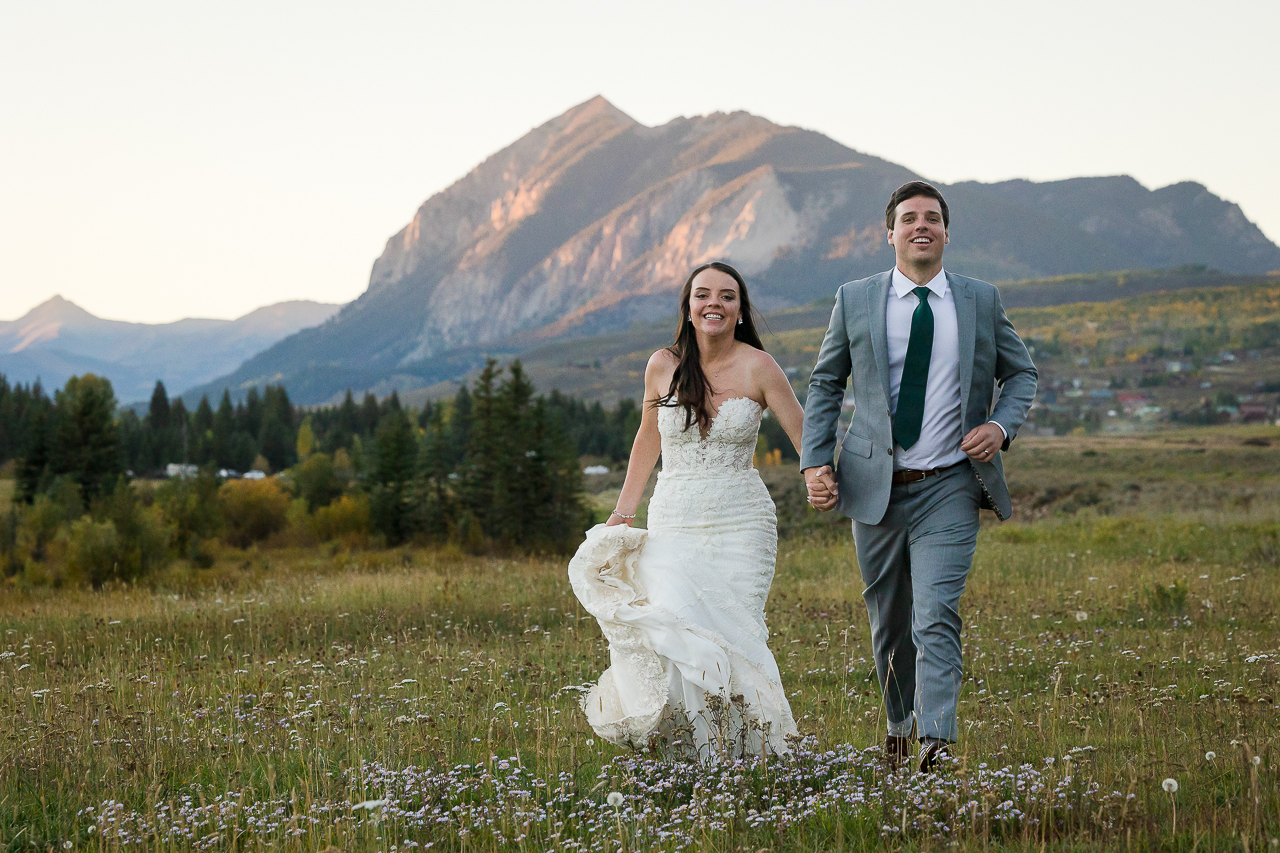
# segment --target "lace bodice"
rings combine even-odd
[[[722,402],[706,437],[702,437],[696,424],[685,430],[685,410],[682,406],[661,407],[658,412],[658,426],[661,438],[662,474],[695,472],[704,476],[709,472],[751,470],[763,408],[749,397],[733,397]]]

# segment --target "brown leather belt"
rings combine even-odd
[[[893,485],[901,485],[919,482],[929,477],[941,474],[956,466],[952,465],[939,468],[923,470],[917,469],[902,469],[894,471],[892,475],[891,481]]]

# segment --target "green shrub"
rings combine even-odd
[[[99,522],[95,521],[89,516],[84,516],[59,532],[64,545],[64,561],[67,577],[88,580],[95,587],[101,587],[106,581],[120,576],[123,559],[123,550],[115,524],[110,520]]]
[[[170,542],[172,531],[160,507],[148,502],[152,496],[149,489],[141,491],[120,477],[115,488],[109,496],[94,503],[94,517],[114,524],[119,543],[119,564],[111,578],[129,580],[143,576],[168,562]],[[93,580],[96,587],[101,581]]]
[[[305,499],[309,507],[316,509],[327,506],[343,492],[343,484],[330,457],[323,453],[313,453],[291,471],[292,476],[297,488],[298,496]]]
[[[46,559],[48,547],[53,541],[62,525],[80,517],[84,513],[78,485],[69,479],[60,478],[54,485],[49,494],[37,494],[31,504],[21,514],[16,533],[16,548],[15,563],[30,560],[40,562]]]
[[[313,535],[320,541],[341,541],[353,545],[364,544],[373,530],[368,496],[361,494],[344,496],[328,505],[316,510],[310,521],[310,527]]]
[[[225,537],[228,544],[238,547],[245,547],[267,538],[286,526],[290,500],[289,496],[274,479],[256,480],[232,480],[223,484],[218,491],[218,501],[224,523]]]
[[[196,478],[176,478],[165,482],[155,491],[155,502],[161,509],[173,528],[173,546],[178,554],[199,563],[207,562],[206,550],[201,547],[201,542],[221,536],[223,525],[221,503],[218,499],[219,485],[217,479],[207,471],[202,471]]]

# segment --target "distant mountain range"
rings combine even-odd
[[[70,376],[91,372],[109,378],[118,400],[124,404],[148,399],[158,379],[172,392],[200,384],[235,369],[251,356],[302,329],[323,323],[337,312],[340,306],[309,301],[288,301],[260,308],[235,320],[186,319],[164,324],[133,323],[101,319],[60,296],[54,296],[16,321],[0,321],[0,374],[5,374],[9,381],[26,383],[39,379],[48,393],[62,386]]]
[[[694,264],[724,258],[743,270],[762,309],[796,306],[832,293],[839,283],[891,267],[893,255],[885,243],[883,209],[891,190],[917,175],[904,167],[855,151],[822,135],[741,112],[680,119],[647,128],[599,96],[538,127],[426,202],[375,262],[367,291],[327,324],[297,333],[187,396],[283,381],[297,401],[316,403],[333,399],[345,389],[408,390],[460,375],[490,352],[513,352],[563,337],[596,334],[672,313],[673,295]],[[953,214],[947,265],[957,272],[996,281],[1113,270],[1201,264],[1228,273],[1259,273],[1280,268],[1280,251],[1239,209],[1192,182],[1149,191],[1127,176],[1035,183],[1027,181],[943,185]]]

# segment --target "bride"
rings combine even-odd
[[[775,507],[752,462],[762,414],[770,408],[797,449],[800,445],[803,412],[782,370],[763,347],[754,325],[745,282],[734,268],[716,261],[694,269],[680,295],[681,320],[674,344],[651,355],[645,373],[645,404],[623,488],[608,522],[592,529],[568,567],[573,589],[586,610],[596,617],[610,646],[611,665],[583,699],[583,709],[596,734],[618,745],[644,746],[656,730],[662,752],[704,758],[786,751],[796,727],[768,641],[764,608],[775,568],[777,533]],[[649,506],[647,532],[630,526],[659,454],[664,462]]]

